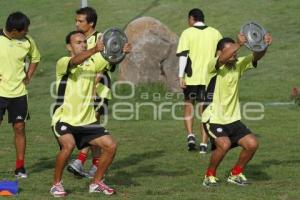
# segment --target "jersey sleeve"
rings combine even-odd
[[[101,54],[102,53],[96,53],[92,58],[95,64],[95,71],[97,72],[101,72],[105,70],[109,65],[109,62],[105,60]]]
[[[217,72],[216,66],[218,62],[219,56],[215,57],[208,63],[207,72],[209,74],[213,74]]]
[[[64,57],[60,58],[57,62],[56,67],[56,75],[58,76],[62,76],[66,74],[68,70],[69,63],[71,59],[71,57]]]
[[[26,37],[27,37],[30,43],[30,49],[28,53],[28,57],[30,61],[30,63],[38,63],[40,60],[41,56],[37,46],[35,42],[32,37],[31,37],[27,35]]]
[[[238,58],[238,60],[237,65],[236,65],[240,72],[240,75],[243,75],[244,72],[252,68],[254,68],[253,63],[252,65],[253,58],[253,54],[250,54],[250,55],[243,57]]]
[[[179,39],[179,41],[176,54],[178,56],[182,56],[180,55],[184,52],[189,52],[190,48],[189,46],[188,37],[185,31],[181,34],[181,35]]]

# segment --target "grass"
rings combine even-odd
[[[197,153],[187,153],[186,148],[183,122],[172,120],[168,110],[162,116],[162,120],[153,120],[153,111],[150,106],[141,107],[140,120],[135,120],[134,113],[132,120],[122,121],[113,120],[111,113],[107,126],[119,143],[118,153],[112,166],[107,175],[107,181],[118,190],[118,194],[109,199],[161,199],[165,200],[172,199],[209,199],[214,200],[221,199],[270,200],[268,199],[289,200],[299,199],[300,176],[298,172],[300,163],[298,145],[300,137],[299,113],[300,109],[297,105],[276,106],[266,105],[263,120],[257,121],[244,121],[258,136],[261,147],[245,172],[254,183],[248,187],[240,187],[229,185],[223,182],[238,155],[239,149],[232,150],[222,163],[218,171],[218,175],[222,181],[221,187],[207,190],[201,186],[204,171],[208,163],[209,155],[201,156]],[[233,0],[217,0],[213,1],[195,0],[162,0],[158,1],[142,0],[89,0],[90,5],[96,8],[100,14],[99,31],[114,26],[122,27],[138,15],[152,16],[160,20],[179,35],[186,26],[186,16],[189,8],[200,7],[205,11],[207,24],[219,29],[224,36],[234,37],[243,23],[253,19],[266,27],[273,35],[274,41],[267,55],[261,62],[258,69],[247,73],[241,82],[240,91],[241,102],[289,102],[290,91],[294,85],[300,87],[299,76],[298,55],[300,38],[298,13],[300,13],[300,2],[296,0],[285,1],[273,0],[255,0],[251,1]],[[50,95],[50,84],[55,80],[54,67],[57,59],[66,54],[64,47],[64,37],[69,31],[74,29],[74,11],[79,7],[79,1],[63,0],[59,1],[42,0],[38,1],[30,0],[0,0],[0,27],[3,27],[8,14],[19,9],[24,12],[31,18],[30,34],[35,38],[43,57],[35,77],[29,87],[30,108],[32,119],[27,124],[27,146],[26,163],[29,176],[28,180],[20,180],[20,193],[17,199],[29,200],[33,199],[40,200],[52,199],[48,193],[52,180],[55,157],[58,147],[50,129],[50,105],[55,101]],[[13,134],[5,118],[0,128],[0,179],[13,179],[12,173],[14,169],[15,151],[12,142]],[[171,103],[164,108],[171,109],[172,103],[181,102],[181,97],[173,96],[169,99],[168,92],[159,84],[145,85],[136,88],[135,97],[126,101],[137,104],[154,102],[158,106],[165,102]],[[88,180],[75,178],[66,172],[64,176],[64,185],[70,193],[69,199],[95,199],[107,197],[87,193]],[[116,90],[117,94],[128,94],[131,88],[121,87]],[[179,117],[182,111],[180,107],[176,107],[175,112]],[[126,100],[114,99],[109,108],[114,104]],[[243,49],[241,55],[248,54],[249,50]],[[149,98],[143,98],[145,93],[149,93]],[[119,76],[115,72],[114,80]]]

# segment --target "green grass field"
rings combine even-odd
[[[186,139],[182,121],[172,119],[169,112],[164,113],[161,120],[153,120],[153,114],[150,108],[142,108],[140,120],[117,121],[111,115],[107,126],[120,145],[114,162],[107,175],[106,181],[115,187],[119,193],[112,197],[87,193],[89,180],[75,178],[67,172],[64,173],[64,186],[70,193],[67,199],[121,199],[152,200],[157,199],[166,200],[170,199],[187,200],[197,199],[222,200],[242,199],[247,200],[293,200],[300,199],[300,177],[299,173],[300,161],[298,144],[300,139],[299,106],[291,104],[275,106],[269,102],[289,102],[290,89],[294,86],[300,86],[299,76],[300,72],[299,63],[300,19],[300,0],[254,0],[250,1],[238,0],[217,0],[213,1],[197,0],[162,0],[158,1],[148,0],[89,0],[89,4],[95,7],[100,17],[97,28],[102,31],[111,26],[122,27],[137,15],[153,16],[167,25],[179,35],[186,26],[188,10],[194,7],[202,8],[206,16],[206,23],[220,30],[224,36],[234,37],[243,23],[252,19],[264,25],[273,35],[273,43],[258,69],[247,73],[241,82],[240,93],[242,104],[249,102],[260,102],[265,104],[264,119],[257,121],[243,120],[257,135],[260,141],[260,148],[246,170],[246,176],[255,183],[245,188],[226,184],[225,180],[229,170],[235,162],[239,152],[238,148],[230,152],[222,163],[217,173],[222,182],[219,188],[205,189],[202,185],[203,176],[210,155],[200,156],[198,152],[190,153],[186,151]],[[79,6],[79,0],[0,0],[0,27],[4,26],[6,18],[12,11],[21,10],[31,18],[30,34],[35,38],[43,57],[35,76],[29,87],[29,94],[31,119],[27,124],[27,143],[26,166],[30,177],[26,180],[20,180],[20,193],[17,199],[32,200],[41,200],[52,199],[49,193],[52,180],[55,158],[58,147],[50,129],[50,105],[55,101],[50,95],[50,85],[55,79],[55,64],[58,58],[66,54],[64,47],[64,37],[69,31],[74,29],[74,12]],[[12,130],[5,117],[0,129],[0,179],[14,179],[13,175],[15,155]],[[147,91],[151,95],[155,93],[164,94],[168,92],[159,85],[142,85],[137,88],[136,96],[127,102],[141,103],[154,101],[159,105],[167,100],[165,98],[144,100],[140,96]],[[119,88],[118,94],[126,93],[126,88]],[[181,99],[173,98],[167,102],[181,102]],[[176,112],[179,117],[182,109],[177,108]],[[240,53],[245,54],[250,51],[243,49]],[[122,101],[115,98],[111,104]],[[116,71],[114,79],[119,77]],[[87,161],[87,169],[91,161]]]

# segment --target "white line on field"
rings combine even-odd
[[[271,106],[284,106],[291,105],[295,105],[295,103],[293,102],[266,102],[268,103],[263,103],[264,105]]]

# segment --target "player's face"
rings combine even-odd
[[[236,64],[237,58],[237,52],[235,52],[231,58],[227,61],[226,65],[229,66],[234,66]],[[226,51],[228,49],[232,47],[233,43],[226,43],[222,51]]]
[[[78,16],[77,14],[75,19],[76,25],[76,29],[80,31],[84,31],[82,32],[86,33],[93,28],[93,23],[88,23],[86,19],[86,15],[79,14]]]
[[[193,17],[191,15],[188,19],[188,23],[191,28],[194,24],[195,22],[195,21]]]
[[[82,52],[86,50],[87,50],[87,43],[85,35],[82,34],[82,33],[78,33],[76,34],[71,37],[70,44],[71,50],[74,55],[77,55]]]
[[[12,31],[13,35],[12,33],[14,39],[21,39],[25,37],[28,32],[28,27],[26,28],[25,29],[21,31],[14,30]]]

